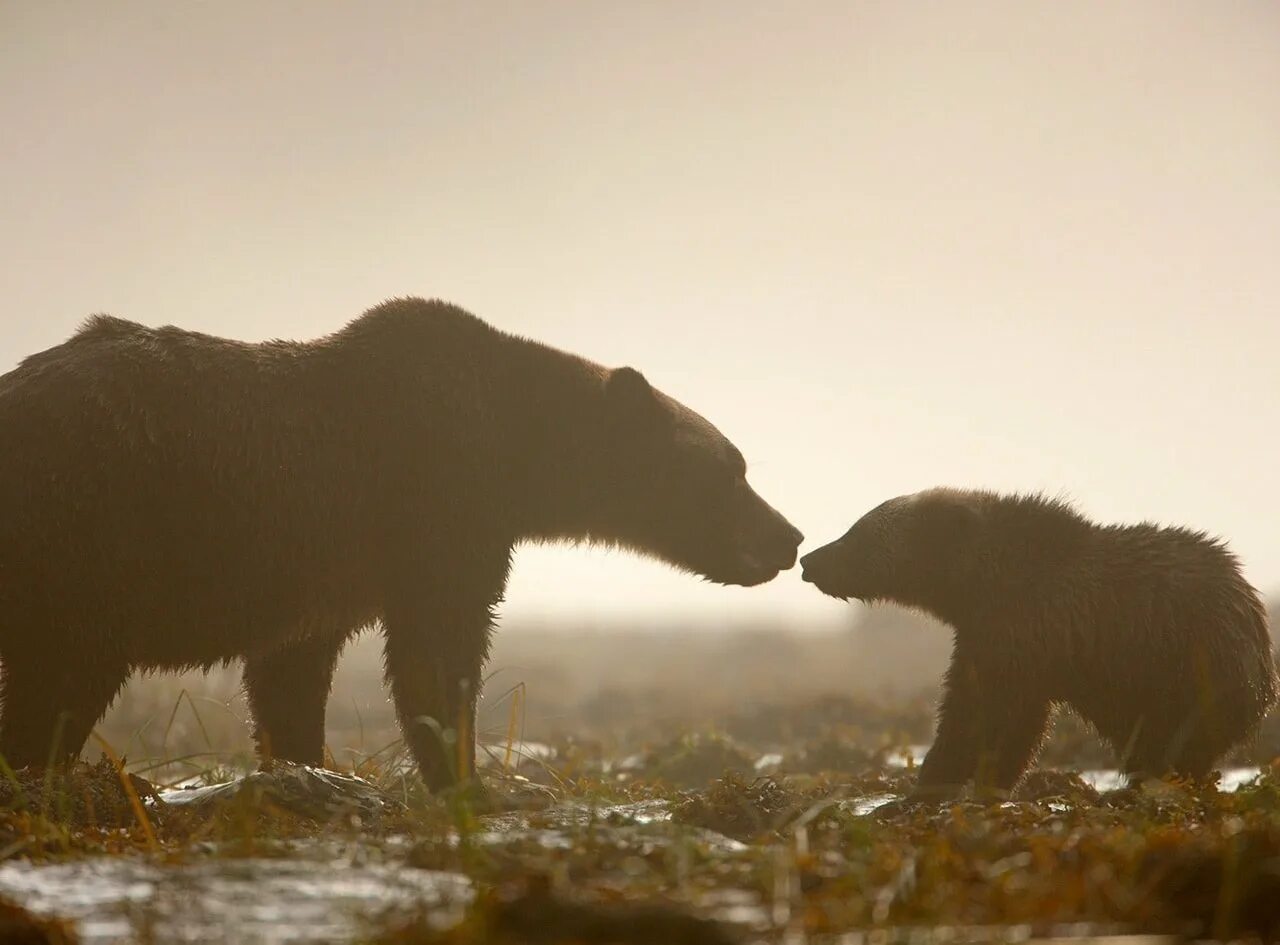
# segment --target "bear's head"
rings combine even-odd
[[[602,451],[605,464],[591,529],[591,537],[650,555],[717,583],[748,586],[764,583],[794,565],[803,535],[754,491],[746,479],[746,464],[740,451],[707,420],[656,389],[635,369],[619,367],[604,376],[605,445]]]
[[[977,494],[945,489],[936,489],[888,500],[864,515],[840,538],[802,557],[803,579],[830,596],[842,599],[856,598],[865,602],[886,601],[922,609],[946,621],[952,613],[951,603],[964,595],[983,520],[983,502]]]

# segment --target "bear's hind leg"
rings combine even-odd
[[[245,661],[244,683],[255,725],[254,733],[259,756],[263,760],[273,758],[320,767],[324,763],[325,711],[337,662],[346,639],[346,635],[326,635],[300,641],[265,655],[252,657]]]
[[[0,754],[12,768],[71,760],[78,756],[93,729],[127,679],[130,670],[126,664],[98,656],[78,655],[72,665],[64,664],[61,650],[57,659],[35,659],[22,655],[7,655],[3,662],[3,703],[0,712]]]

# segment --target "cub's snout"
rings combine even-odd
[[[800,559],[803,580],[814,585],[824,593],[842,597],[846,595],[837,592],[836,587],[841,576],[841,558],[839,542],[832,542],[807,554]]]

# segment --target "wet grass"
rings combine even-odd
[[[20,905],[35,909],[33,941],[70,941],[71,931],[46,917],[73,911],[13,880],[59,865],[129,863],[184,874],[181,909],[132,904],[127,912],[136,941],[162,941],[175,923],[204,921],[197,885],[225,873],[265,896],[284,896],[270,862],[366,877],[451,875],[470,890],[467,899],[416,907],[412,895],[361,908],[360,920],[316,939],[375,942],[794,942],[993,940],[1107,931],[1207,938],[1280,938],[1280,769],[1273,769],[1274,727],[1231,760],[1263,768],[1254,782],[1236,791],[1166,781],[1101,793],[1073,773],[1110,765],[1113,759],[1082,724],[1061,719],[1036,771],[1012,797],[964,797],[942,806],[907,808],[890,803],[907,793],[931,729],[934,692],[864,695],[765,686],[747,670],[734,689],[711,684],[696,691],[545,689],[535,672],[526,686],[491,684],[482,723],[485,795],[431,796],[408,763],[385,706],[365,704],[357,724],[345,717],[332,767],[364,778],[374,803],[349,786],[286,769],[238,782],[242,788],[213,803],[175,804],[171,784],[219,784],[250,770],[244,719],[231,695],[170,688],[167,706],[157,691],[133,732],[108,727],[108,744],[133,747],[69,769],[0,772],[0,896],[0,921],[26,922]]]

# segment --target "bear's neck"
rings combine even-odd
[[[598,452],[605,424],[604,380],[608,369],[577,356],[522,339],[511,339],[504,359],[507,379],[497,410],[505,433],[503,449],[508,506],[505,512],[514,527],[516,541],[576,541],[591,538],[594,523],[592,511],[607,484],[601,481]]]

